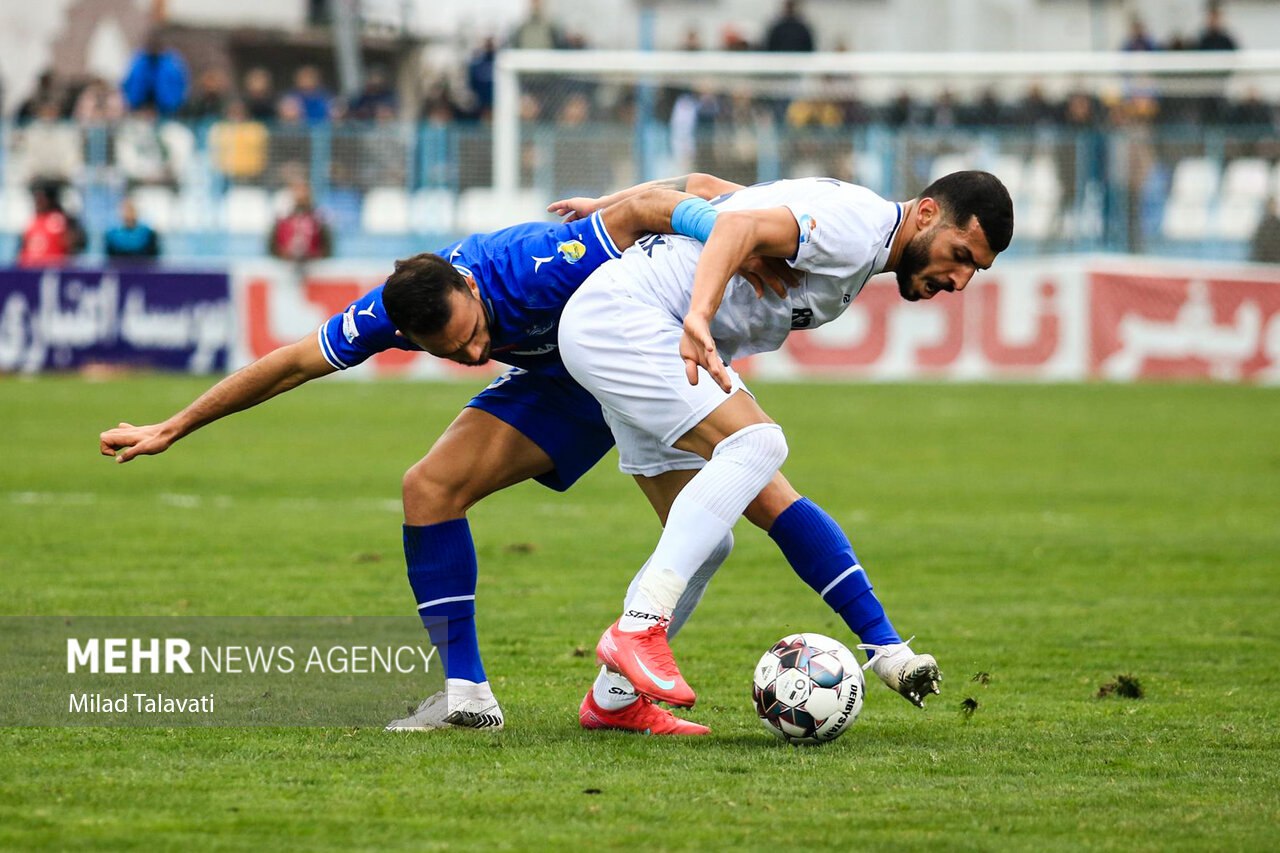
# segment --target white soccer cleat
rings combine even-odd
[[[901,695],[918,707],[923,708],[925,697],[929,694],[940,694],[939,681],[943,678],[933,655],[914,653],[909,646],[909,641],[887,645],[859,644],[856,648],[873,652],[872,658],[862,666],[864,670],[871,669],[888,687]]]
[[[461,696],[455,690],[451,702],[449,694],[442,690],[423,700],[412,714],[405,718],[394,720],[386,726],[385,731],[427,731],[445,728],[467,728],[499,731],[504,728],[504,715],[496,699],[486,691],[487,695]]]

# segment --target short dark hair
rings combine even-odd
[[[995,175],[982,171],[960,171],[949,174],[934,181],[920,194],[919,198],[933,198],[940,206],[946,219],[953,224],[963,227],[976,216],[992,250],[997,253],[1004,251],[1012,239],[1014,221],[1012,200],[1005,186]]]
[[[438,333],[447,325],[452,313],[450,295],[454,290],[467,291],[466,280],[447,260],[433,253],[425,253],[396,261],[393,273],[387,278],[382,297],[388,317],[398,330],[407,335],[429,336]]]

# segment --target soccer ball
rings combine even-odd
[[[862,709],[864,688],[863,673],[852,652],[837,640],[815,633],[799,633],[782,638],[761,658],[755,669],[753,695],[758,716],[766,729],[787,742],[795,744],[821,744],[835,739],[853,724]]]

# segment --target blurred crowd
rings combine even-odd
[[[182,188],[194,179],[213,182],[214,195],[241,184],[308,198],[294,207],[310,211],[312,184],[364,192],[376,187],[464,186],[455,176],[465,171],[475,186],[491,178],[487,144],[450,150],[436,159],[443,175],[430,174],[416,128],[483,128],[492,118],[496,56],[500,48],[574,50],[590,47],[574,18],[557,19],[540,0],[530,0],[525,16],[504,38],[485,36],[462,62],[434,67],[404,104],[392,68],[370,67],[356,95],[335,95],[321,68],[311,63],[276,71],[264,64],[233,71],[220,67],[192,69],[159,29],[132,57],[121,80],[62,79],[51,69],[40,76],[36,90],[17,107],[4,169],[4,184],[31,188],[36,212],[23,252],[46,245],[71,253],[86,240],[59,200],[65,190],[91,181],[114,187],[112,204],[140,187]],[[868,102],[848,78],[829,77],[768,85],[693,80],[663,87],[642,103],[639,86],[562,78],[525,80],[520,101],[521,120],[555,126],[558,147],[571,146],[601,123],[629,127],[642,109],[669,128],[675,166],[718,172],[729,180],[755,181],[761,128],[845,131],[872,126],[888,130],[1043,129],[1064,133],[1120,127],[1228,125],[1249,129],[1260,148],[1247,154],[1274,159],[1280,107],[1254,90],[1229,98],[1222,79],[1205,78],[1199,87],[1173,95],[1137,78],[1112,91],[1084,90],[1051,94],[1034,82],[1018,95],[996,86],[961,94],[942,87],[926,98],[905,89],[887,100]],[[684,50],[811,52],[821,46],[800,2],[784,0],[753,44],[736,25],[722,27],[716,44],[704,44],[702,30],[690,27],[678,46]],[[1122,51],[1237,49],[1218,2],[1208,2],[1198,35],[1173,33],[1158,43],[1141,19],[1133,17]],[[152,257],[160,252],[160,239],[126,198],[117,210],[112,235],[102,234],[104,251],[111,256]],[[591,154],[554,157],[556,192],[592,189],[573,185]],[[315,253],[328,251],[329,237],[293,241]],[[822,49],[847,50],[839,34],[823,33]],[[839,177],[852,177],[831,159],[816,166]],[[1060,166],[1067,185],[1077,162],[1072,154]],[[599,155],[624,161],[626,152]]]

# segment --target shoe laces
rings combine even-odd
[[[861,668],[865,671],[871,668],[878,656],[883,655],[888,656],[900,648],[908,646],[916,638],[913,634],[908,640],[898,643],[880,645],[876,644],[866,644],[860,643],[855,647],[859,650],[871,651],[873,654],[866,663],[862,664]]]
[[[667,639],[667,631],[670,620],[664,617],[660,619],[652,626],[644,631],[638,641],[645,649],[647,655],[654,663],[675,669],[674,657]]]

